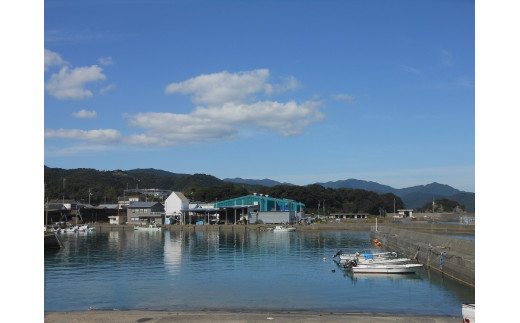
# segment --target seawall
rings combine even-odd
[[[419,227],[419,232],[415,226],[403,227],[401,223],[400,227],[383,225],[379,226],[376,231],[374,225],[371,230],[371,238],[376,239],[381,243],[384,249],[395,251],[401,256],[417,260],[420,263],[449,277],[468,285],[475,287],[475,241],[452,238],[443,235],[425,232],[427,226]],[[473,228],[456,228],[465,226],[456,226],[452,225],[445,230],[452,229],[449,233],[457,234],[465,230],[474,232],[474,226],[467,226]],[[435,233],[439,229],[430,229]]]
[[[171,231],[233,231],[241,232],[251,230],[262,231],[266,231],[275,225],[256,224],[238,225],[182,225],[175,224],[163,226],[168,230]],[[294,225],[297,231],[318,231],[341,230],[364,231],[370,231],[371,226],[375,223],[363,222],[347,222],[343,223],[328,223],[304,225]],[[131,231],[135,229],[133,225],[98,224],[93,225],[96,231],[104,232],[109,231]]]

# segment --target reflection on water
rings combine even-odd
[[[45,311],[85,310],[89,308],[109,309],[198,310],[204,309],[245,310],[307,310],[349,312],[353,311],[447,315],[459,315],[462,302],[474,302],[474,289],[425,270],[413,275],[363,276],[350,276],[333,263],[331,256],[341,249],[345,252],[365,252],[373,250],[370,243],[369,232],[297,232],[287,233],[244,231],[149,232],[145,231],[113,231],[92,233],[63,235],[64,250],[56,252],[45,252]]]

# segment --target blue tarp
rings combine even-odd
[[[204,222],[202,221],[198,221],[197,223],[196,221],[196,225],[204,225]]]
[[[364,257],[365,255],[365,259],[372,259],[372,255],[370,254],[365,254]]]

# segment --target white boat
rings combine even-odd
[[[277,226],[275,226],[275,227],[272,231],[277,232],[291,232],[296,231],[296,228],[294,227]]]
[[[370,259],[358,260],[358,265],[382,264],[394,265],[401,264],[406,264],[410,262],[412,260],[409,258],[378,258],[380,259],[375,258],[377,259]]]
[[[61,230],[61,232],[66,233],[74,233],[78,232],[78,226],[71,226]]]
[[[422,267],[422,264],[405,264],[395,265],[375,264],[370,265],[360,265],[354,266],[350,268],[354,274],[358,273],[383,274],[406,274],[415,273],[418,269]]]
[[[346,254],[339,250],[336,254],[332,256],[333,259],[339,256],[340,262],[344,262],[355,259],[359,262],[360,261],[371,259],[377,260],[382,259],[392,259],[392,258],[396,259],[397,257],[397,252],[391,251],[393,252],[373,253],[361,253],[357,252],[352,254]]]
[[[462,304],[462,310],[463,322],[466,323],[474,323],[475,321],[475,304]]]
[[[78,232],[90,232],[95,230],[95,227],[89,227],[88,224],[84,224],[86,225],[82,225],[78,227]]]
[[[155,224],[151,224],[147,226],[135,226],[134,229],[136,231],[157,231],[166,230],[166,228],[164,228],[160,227]]]

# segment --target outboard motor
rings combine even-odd
[[[342,252],[340,249],[336,254],[331,257],[334,258],[341,255],[342,253]]]

